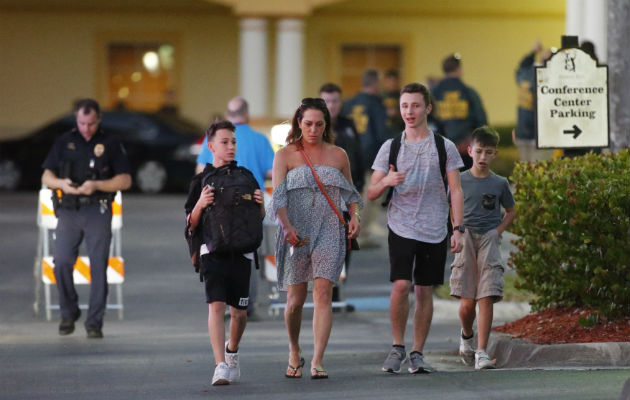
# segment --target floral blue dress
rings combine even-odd
[[[341,273],[346,253],[346,244],[344,228],[319,188],[308,165],[304,164],[288,171],[285,180],[275,187],[269,209],[269,213],[275,216],[279,208],[286,207],[289,220],[297,230],[300,237],[311,239],[304,247],[294,248],[291,254],[291,244],[285,242],[282,228],[279,224],[276,234],[276,261],[279,290],[287,291],[287,286],[311,281],[318,276],[336,283]],[[362,208],[361,197],[353,185],[349,183],[339,169],[325,165],[315,165],[314,167],[322,183],[337,209],[341,212],[347,209],[347,204],[358,202]]]

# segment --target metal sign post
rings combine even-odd
[[[553,55],[544,66],[536,67],[536,135],[538,148],[578,149],[583,148],[609,148],[608,80],[608,66],[600,65],[586,52],[570,45],[570,38],[577,45],[577,37],[564,37],[563,39],[563,48]]]

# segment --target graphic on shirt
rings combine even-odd
[[[469,105],[467,100],[461,98],[461,91],[446,91],[444,94],[444,100],[437,101],[437,108],[438,116],[441,120],[464,119],[468,118],[468,111]]]
[[[530,81],[523,81],[519,82],[518,89],[518,106],[523,109],[528,110],[533,110],[533,100],[532,85]]]
[[[72,142],[68,142],[67,145],[67,149],[70,150],[76,150],[76,147],[74,143]]]
[[[488,210],[494,210],[496,206],[496,197],[498,197],[494,194],[488,194],[484,193],[483,195],[482,204],[483,207]]]
[[[352,112],[348,115],[354,122],[356,130],[360,134],[365,134],[367,130],[369,119],[365,112],[365,106],[361,105],[356,105],[352,107]]]

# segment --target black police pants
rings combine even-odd
[[[90,262],[91,282],[88,314],[85,322],[86,326],[102,327],[104,313],[106,308],[108,289],[106,273],[111,239],[111,221],[112,215],[110,206],[103,213],[99,204],[82,205],[79,209],[57,208],[56,213],[58,220],[53,254],[55,266],[54,271],[57,282],[61,315],[62,319],[72,319],[79,312],[78,296],[74,286],[73,269],[81,242],[84,237]]]

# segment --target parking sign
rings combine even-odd
[[[536,68],[536,131],[538,148],[604,148],[609,146],[608,113],[608,73],[607,66],[598,65],[594,59],[579,48],[567,48],[558,51],[547,61],[546,65]]]

